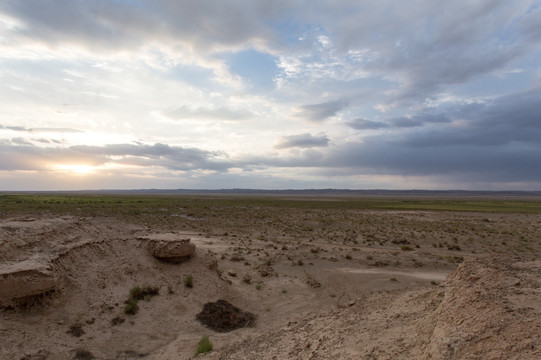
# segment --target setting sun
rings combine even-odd
[[[63,172],[71,173],[77,175],[84,175],[92,173],[97,169],[97,167],[88,165],[80,164],[69,164],[65,165],[59,165],[55,166],[55,170],[56,169]]]

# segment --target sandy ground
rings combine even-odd
[[[426,244],[421,241],[404,243],[333,240],[332,236],[318,237],[311,229],[308,235],[277,234],[272,227],[236,234],[214,229],[207,231],[152,226],[111,217],[55,216],[46,214],[0,218],[0,275],[3,281],[0,291],[0,359],[37,360],[86,358],[175,360],[193,358],[199,338],[209,334],[215,350],[198,358],[211,359],[541,359],[541,261],[536,259],[538,241],[527,244],[535,251],[528,254],[513,254],[512,249],[520,249],[520,234],[530,227],[539,230],[539,217],[511,217],[505,221],[520,223],[519,232],[497,240],[497,245],[484,245],[482,233],[479,241],[453,240],[455,232],[433,233],[434,241]],[[256,326],[218,334],[195,320],[204,303],[223,299],[257,316]],[[195,257],[178,264],[166,263],[152,257],[148,250],[148,239],[158,233],[190,239],[197,247]],[[139,312],[133,316],[123,311],[132,286],[159,287],[159,295],[139,302]],[[450,224],[460,223],[456,217],[443,213],[413,212],[385,212],[385,216],[408,221],[439,222],[448,215]],[[51,287],[44,295],[12,300],[21,289],[13,281],[15,273],[23,279],[21,283],[38,292]],[[193,276],[193,288],[185,287],[185,278]],[[492,221],[476,215],[480,225]],[[440,246],[443,241],[460,247]],[[370,219],[378,218],[379,213],[370,212]],[[195,221],[185,216],[182,221]]]

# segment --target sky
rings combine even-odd
[[[401,0],[222,0],[0,0],[0,190],[187,189],[307,189],[320,188],[389,189],[541,190],[541,0]]]

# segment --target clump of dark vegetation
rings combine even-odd
[[[202,311],[196,316],[197,320],[206,326],[217,332],[228,332],[239,328],[255,326],[256,318],[254,314],[247,312],[241,310],[228,302],[224,300],[219,300],[215,302],[210,302],[205,304]]]
[[[125,319],[119,316],[116,317],[111,320],[111,325],[114,326],[119,325],[125,322]]]
[[[197,349],[195,353],[195,357],[196,356],[200,354],[212,351],[213,347],[212,343],[210,342],[209,337],[208,335],[204,335],[200,340],[198,344]]]
[[[130,299],[125,302],[126,306],[125,305],[124,311],[126,314],[135,315],[138,311],[139,309],[138,304],[138,300],[134,299]]]
[[[90,360],[95,359],[94,355],[89,351],[83,348],[78,348],[76,349],[75,350],[74,359],[81,360]]]
[[[136,286],[131,289],[130,290],[130,294],[129,299],[138,300],[148,300],[152,297],[158,295],[159,295],[159,287],[143,286],[145,287],[143,287]]]
[[[193,279],[192,275],[189,275],[185,278],[184,283],[185,287],[189,288],[193,288]]]
[[[126,305],[123,311],[127,314],[133,315],[137,313],[139,309],[138,302],[140,300],[144,300],[148,301],[154,296],[159,295],[159,288],[157,287],[146,286],[142,287],[136,286],[130,290],[128,299],[125,302]]]
[[[67,332],[69,334],[75,337],[79,337],[86,333],[85,332],[82,328],[82,324],[80,323],[75,323],[70,326]]]

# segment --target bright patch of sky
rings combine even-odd
[[[256,92],[260,87],[263,90],[271,90],[275,87],[274,79],[278,72],[277,62],[277,58],[269,54],[257,51],[253,49],[249,49],[225,56],[225,60],[229,70],[234,74],[240,76],[247,85],[255,87]]]

